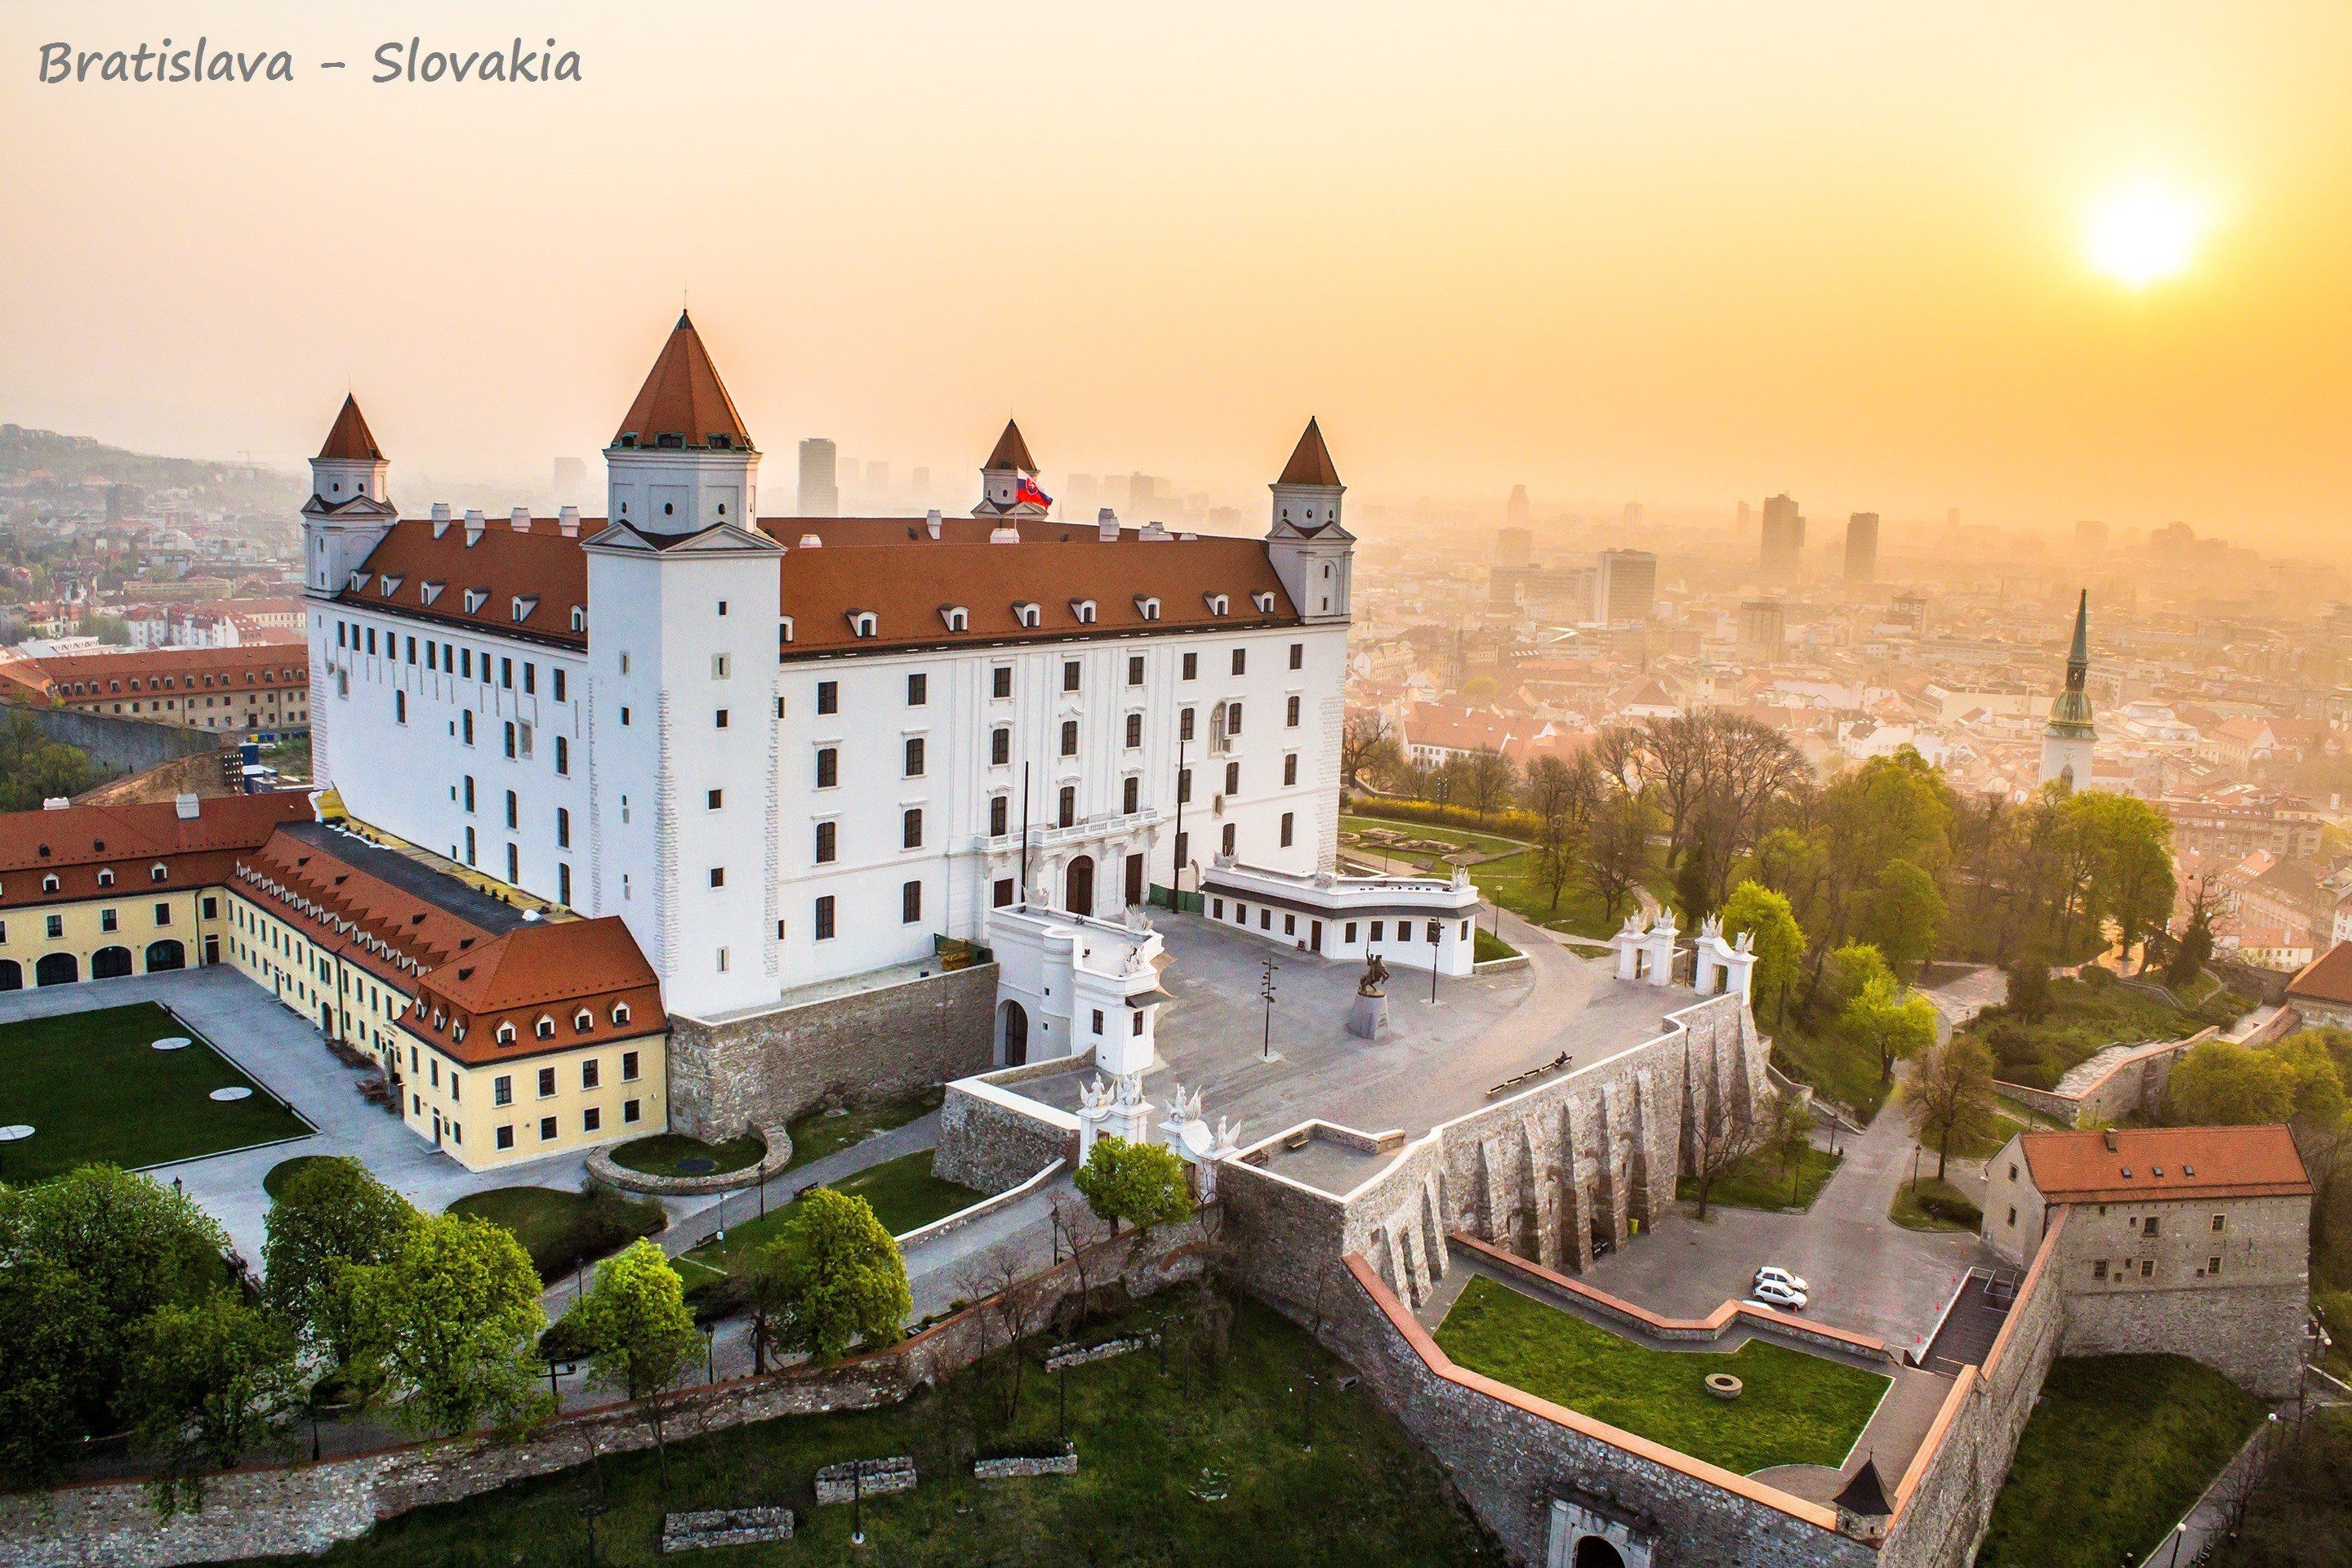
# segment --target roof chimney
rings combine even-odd
[[[814,532],[805,532],[800,537],[799,543],[800,547],[805,549],[815,549],[823,547],[821,536]]]
[[[451,508],[448,502],[436,502],[432,504],[430,514],[432,520],[436,521],[446,521],[451,520]]]
[[[66,810],[70,805],[69,797],[45,797],[41,808],[45,810]]]
[[[1139,539],[1148,542],[1166,542],[1173,537],[1161,521],[1155,520],[1147,523],[1139,532]]]
[[[2105,1151],[2112,1153],[2118,1152],[2118,1142],[2116,1131],[2111,1128],[2105,1131],[2104,1141]]]
[[[527,506],[518,505],[511,510],[510,521],[513,531],[519,533],[527,533],[530,531],[532,519],[530,511]]]
[[[940,540],[942,531],[942,518],[940,510],[937,509],[932,509],[927,511],[924,527],[928,535],[933,541]]]
[[[1119,524],[1115,510],[1108,507],[1099,509],[1097,522],[1097,541],[1106,542],[1116,542],[1119,535]]]
[[[484,512],[478,509],[468,509],[465,514],[465,543],[467,548],[473,547],[482,536],[486,528]]]
[[[200,797],[193,793],[180,793],[175,797],[175,816],[182,820],[194,820],[200,816]]]
[[[580,528],[580,510],[576,505],[565,505],[561,509],[558,521],[560,533],[565,538],[577,538]]]
[[[1018,528],[1009,523],[1001,523],[990,532],[989,541],[990,544],[1019,544],[1021,538]]]

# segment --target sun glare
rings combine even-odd
[[[2150,179],[2113,191],[2092,205],[2084,228],[2085,255],[2094,269],[2131,289],[2141,289],[2179,275],[2189,267],[2210,221],[2205,203]]]

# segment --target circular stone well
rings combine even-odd
[[[1727,1373],[1718,1373],[1706,1375],[1704,1381],[1706,1391],[1714,1397],[1727,1401],[1738,1398],[1743,1391],[1743,1382],[1736,1376]]]

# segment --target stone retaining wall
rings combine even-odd
[[[517,1481],[583,1465],[593,1455],[649,1447],[653,1439],[632,1408],[618,1404],[561,1417],[528,1441],[509,1445],[476,1438],[405,1446],[321,1464],[239,1469],[209,1477],[203,1510],[159,1521],[142,1484],[105,1482],[0,1496],[0,1568],[165,1568],[246,1557],[314,1554],[412,1509],[460,1500]],[[825,1367],[806,1367],[686,1391],[677,1398],[670,1436],[685,1437],[749,1422],[889,1405],[958,1372],[1000,1343],[990,1323],[992,1297],[889,1349]],[[1174,1226],[1121,1237],[1089,1249],[1088,1284],[1098,1290],[1115,1279],[1137,1297],[1198,1277],[1202,1257],[1192,1226]],[[1045,1317],[1080,1288],[1076,1264],[1068,1261],[1023,1284]]]
[[[992,1076],[950,1082],[944,1100],[933,1169],[935,1175],[992,1194],[1021,1185],[1057,1159],[1076,1164],[1077,1119],[998,1086]]]
[[[1078,1473],[1078,1456],[1073,1452],[1065,1455],[1043,1458],[1016,1458],[977,1460],[972,1470],[977,1480],[993,1480],[1074,1475]]]
[[[670,1129],[707,1141],[720,1142],[757,1127],[781,1126],[825,1103],[869,1103],[985,1070],[991,1060],[997,966],[987,963],[717,1022],[673,1013],[667,1050]]]

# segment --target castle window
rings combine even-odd
[[[854,636],[859,638],[871,638],[877,635],[879,618],[871,611],[853,610],[845,613]]]
[[[616,1026],[625,1026],[630,1022],[631,1009],[626,1003],[618,1003],[613,1007],[611,1016],[613,1023]]]
[[[586,622],[584,607],[577,605],[572,605],[570,612],[570,623],[572,631],[576,634],[584,633]]]
[[[556,1031],[555,1022],[551,1016],[541,1015],[536,1022],[535,1026],[536,1037],[542,1039],[552,1038]]]
[[[499,1024],[495,1032],[496,1042],[500,1045],[512,1044],[518,1037],[518,1032],[510,1020]]]
[[[1222,617],[1228,614],[1228,596],[1222,594],[1204,594],[1203,597],[1208,612],[1212,616]]]
[[[110,868],[102,868],[97,874],[98,884],[101,887],[112,887],[116,879]]]
[[[1138,612],[1142,620],[1155,622],[1160,618],[1160,600],[1156,596],[1139,596],[1133,600]]]
[[[1065,660],[1063,667],[1062,689],[1066,693],[1075,693],[1080,689],[1081,677],[1081,666],[1078,660]]]
[[[1034,629],[1039,626],[1040,606],[1033,602],[1015,602],[1012,607],[1018,625],[1025,629]]]
[[[1289,668],[1293,670],[1300,670],[1303,667],[1303,658],[1304,645],[1300,643],[1292,643],[1289,647]]]
[[[941,606],[940,610],[946,630],[952,633],[961,633],[969,630],[969,615],[967,607],[960,605]]]
[[[1070,608],[1075,618],[1080,625],[1095,625],[1097,618],[1097,603],[1093,600],[1070,600]]]

